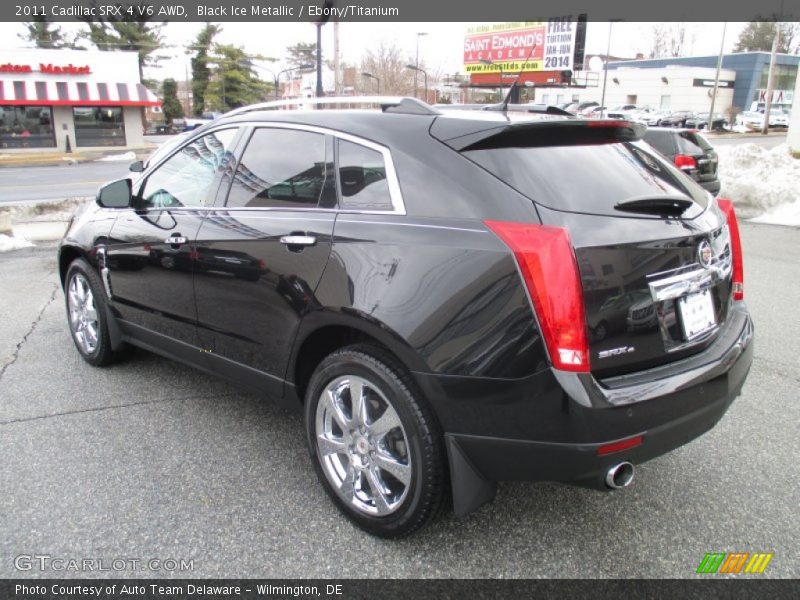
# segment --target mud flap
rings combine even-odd
[[[457,517],[463,517],[478,509],[482,505],[492,501],[496,495],[497,483],[484,478],[480,472],[476,470],[462,450],[453,436],[445,433],[445,439],[449,462],[452,488],[454,512]]]

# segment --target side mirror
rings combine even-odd
[[[126,208],[131,205],[132,195],[132,185],[130,179],[121,179],[105,185],[99,190],[96,201],[99,206],[106,208]]]
[[[129,165],[129,171],[132,172],[138,173],[143,172],[144,168],[144,164],[142,160],[137,160]]]

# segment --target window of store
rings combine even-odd
[[[76,146],[126,146],[123,112],[123,107],[74,107],[73,112],[76,142]]]
[[[54,147],[55,142],[52,113],[51,107],[33,106],[6,106],[0,105],[0,148],[31,148]]]

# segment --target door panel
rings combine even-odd
[[[200,228],[204,212],[163,209],[146,211],[129,210],[119,215],[112,230],[106,254],[109,284],[114,305],[121,318],[161,334],[192,344],[196,344],[196,312],[194,302],[193,276],[191,244]],[[183,243],[165,243],[169,240]]]
[[[202,226],[196,244],[197,257],[195,286],[200,339],[203,347],[211,349],[215,355],[268,374],[278,381],[283,379],[295,333],[302,317],[317,306],[314,293],[328,259],[335,220],[335,213],[322,211],[255,211],[243,209],[217,209],[210,212]]]
[[[132,209],[124,211],[115,222],[106,250],[109,286],[114,306],[122,319],[146,329],[193,345],[197,345],[196,314],[193,277],[195,257],[193,244],[206,213],[206,208],[214,205],[222,176],[233,161],[232,149],[237,138],[238,128],[227,128],[208,133],[192,140],[144,175],[136,191]]]

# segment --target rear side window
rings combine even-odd
[[[683,154],[696,155],[704,154],[708,151],[712,149],[711,145],[700,134],[690,131],[683,131],[678,133],[677,140],[679,152]]]
[[[317,208],[329,196],[335,197],[331,162],[328,158],[326,136],[319,133],[287,129],[260,128],[255,130],[243,154],[233,178],[227,202],[227,207]]]
[[[702,189],[642,143],[611,143],[610,144],[530,147],[510,147],[465,151],[465,155],[506,183],[539,204],[558,210],[594,214],[620,216],[620,212],[614,209],[616,204],[634,199],[656,198],[674,195],[684,195],[692,198],[704,209],[707,204],[707,195]]]
[[[391,211],[393,207],[387,178],[385,161],[382,153],[371,148],[339,139],[338,159],[339,163],[339,182],[341,194],[341,208],[346,209],[369,210],[382,210]]]

